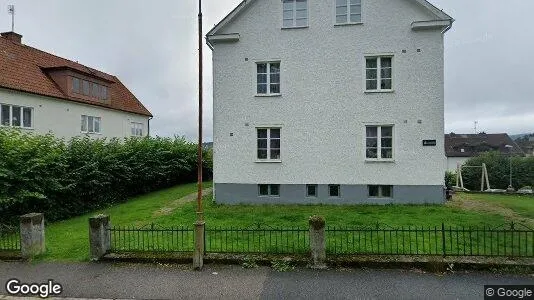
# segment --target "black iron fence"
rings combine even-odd
[[[455,227],[442,224],[440,226],[424,227],[409,226],[405,227],[391,227],[381,224],[349,228],[329,227],[325,228],[325,241],[327,254],[332,255],[420,255],[534,257],[534,229],[521,224],[511,223],[496,227]],[[260,224],[245,228],[205,227],[205,253],[252,253],[275,254],[306,254],[310,252],[309,228],[275,228]],[[109,230],[112,252],[194,252],[194,227],[173,227],[163,228],[152,224],[142,227],[114,227]]]
[[[108,229],[110,237],[111,247],[111,252],[193,252],[194,233],[192,228],[180,227],[172,227],[164,228],[154,224],[150,224],[142,227],[124,226],[118,226]]]
[[[18,227],[14,226],[10,226],[0,225],[0,252],[16,251],[20,251],[20,231]]]
[[[454,256],[492,256],[515,257],[534,257],[534,230],[524,225],[511,223],[497,227],[454,227],[445,225],[430,227],[402,227],[394,228],[379,224],[372,226],[349,228],[340,228],[332,227],[326,229],[326,252],[333,255],[351,254],[380,255],[431,255]]]
[[[275,228],[264,225],[255,225],[248,228],[207,228],[205,231],[205,252],[208,253],[212,252],[217,253],[258,253],[281,254],[304,254],[309,252],[309,238],[308,229],[296,228]]]

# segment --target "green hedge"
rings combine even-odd
[[[498,189],[506,189],[509,184],[510,164],[509,155],[504,155],[498,152],[488,152],[472,158],[467,161],[465,165],[474,166],[481,166],[484,162],[487,167],[488,175],[491,188]],[[525,186],[534,186],[534,157],[512,157],[512,184],[514,188],[518,189]],[[472,190],[480,190],[481,176],[481,168],[463,168],[462,172],[465,188]]]
[[[197,181],[197,149],[196,144],[188,143],[182,138],[127,138],[123,140],[114,139],[108,140],[94,140],[87,138],[76,138],[66,141],[47,135],[42,136],[22,133],[16,130],[0,129],[0,223],[10,223],[15,221],[19,215],[30,212],[44,212],[48,221],[60,220],[123,201],[132,196],[183,183]],[[210,179],[212,175],[212,156],[205,150],[205,161],[204,178]]]

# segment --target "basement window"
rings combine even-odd
[[[280,195],[280,185],[278,184],[259,184],[258,187],[258,193],[260,197],[279,197]]]
[[[368,196],[371,198],[392,198],[393,194],[393,187],[389,185],[369,185],[368,188]]]

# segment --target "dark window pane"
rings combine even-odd
[[[99,98],[100,93],[99,92],[99,85],[98,85],[94,83],[92,83],[92,91],[91,96],[97,98]]]
[[[391,77],[392,69],[390,68],[385,68],[381,69],[381,77],[384,79],[390,79]]]
[[[382,126],[381,129],[381,133],[382,137],[391,137],[392,135],[392,133],[393,127],[389,126]]]
[[[99,133],[100,133],[100,126],[101,118],[99,117],[95,117],[94,120],[94,132]]]
[[[257,77],[257,83],[260,84],[266,84],[267,82],[267,75],[265,74],[258,74]]]
[[[259,194],[261,196],[268,196],[269,194],[269,186],[265,184],[260,184],[259,186],[258,184]]]
[[[367,148],[366,151],[366,157],[369,158],[378,158],[377,153],[377,149],[375,148]]]
[[[108,88],[104,86],[102,86],[101,95],[101,99],[103,100],[107,100],[108,96]]]
[[[270,142],[270,148],[275,149],[279,149],[280,147],[280,139],[271,139]]]
[[[283,20],[283,26],[284,28],[293,27],[293,19],[288,19],[290,20]]]
[[[271,75],[273,73],[280,73],[280,64],[278,63],[271,63],[270,66],[270,71]]]
[[[391,57],[382,57],[381,60],[381,67],[384,68],[390,68],[392,66],[391,61],[392,63]]]
[[[21,126],[21,107],[13,106],[12,109],[12,126]]]
[[[367,138],[366,141],[366,147],[370,147],[374,148],[378,147],[378,139],[376,138]]]
[[[385,80],[381,80],[381,89],[392,89],[392,80],[390,79],[383,79]]]
[[[366,68],[377,68],[377,59],[375,58],[367,58],[366,61]]]
[[[381,146],[384,147],[390,147],[388,148],[392,147],[392,138],[382,138],[381,141]],[[370,146],[373,147],[377,147],[375,146]]]
[[[30,108],[23,108],[23,127],[32,127],[31,120],[32,122],[32,109]]]
[[[267,138],[267,129],[257,129],[257,137],[260,138]]]
[[[90,87],[89,82],[84,80],[83,83],[83,94],[85,95],[89,95],[90,93]]]
[[[270,77],[270,83],[280,83],[280,74],[278,73],[274,74],[271,74]]]
[[[377,69],[367,69],[366,72],[366,79],[377,79]]]
[[[350,17],[350,22],[356,23],[360,23],[361,21],[361,15],[359,14],[351,14]],[[351,9],[352,11],[352,8]]]
[[[280,150],[271,150],[271,155],[270,159],[280,159]]]
[[[267,84],[258,84],[257,87],[257,93],[260,94],[266,94],[267,92]]]
[[[90,116],[88,116],[88,132],[94,132],[94,118]]]
[[[382,158],[384,158],[388,159],[392,158],[392,154],[393,154],[392,148],[382,148],[381,150],[381,154]]]
[[[381,186],[382,190],[382,194],[381,196],[385,198],[391,198],[392,196],[392,186]]]
[[[368,126],[367,128],[366,126],[366,136],[369,137],[375,137],[379,136],[377,134],[378,130],[377,127],[372,126]]]
[[[263,63],[261,64],[257,64],[257,73],[267,73],[267,64]]]
[[[373,185],[369,185],[368,188],[369,193],[369,197],[378,197],[379,195],[379,186]]]
[[[267,139],[258,139],[257,143],[258,147],[258,149],[267,149]]]
[[[278,128],[274,129],[271,129],[270,132],[270,138],[280,138],[280,129]]]
[[[273,196],[279,196],[280,194],[280,186],[276,184],[271,184],[270,187],[270,195]]]
[[[6,105],[1,105],[1,125],[8,126],[10,125],[10,106]]]
[[[72,80],[72,86],[73,92],[79,93],[80,91],[80,79],[76,78],[73,77]]]
[[[87,116],[83,115],[81,117],[81,131],[83,132],[87,132]]]
[[[273,94],[279,94],[280,92],[280,84],[271,84],[270,87],[270,93]]]
[[[317,196],[317,186],[315,185],[307,185],[307,196],[309,196],[313,197]]]
[[[336,9],[336,15],[339,16],[343,16],[343,22],[347,21],[346,20],[347,10],[348,10],[347,6],[337,6]]]
[[[329,196],[332,197],[339,197],[339,190],[340,186],[338,185],[329,185]]]
[[[345,15],[337,15],[336,18],[336,23],[338,24],[342,24],[347,22],[347,16]]]
[[[367,80],[366,83],[366,89],[369,90],[377,90],[377,81],[375,80]]]
[[[283,3],[283,9],[286,10],[293,10],[294,2],[293,0],[284,0]]]
[[[258,159],[267,159],[267,151],[266,149],[264,150],[258,150]]]

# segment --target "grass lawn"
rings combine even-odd
[[[259,223],[266,224],[272,227],[299,228],[308,228],[308,217],[315,214],[324,216],[328,226],[342,227],[347,226],[372,225],[378,222],[392,227],[409,226],[428,227],[441,226],[442,222],[449,226],[497,226],[510,221],[525,222],[534,222],[534,197],[465,194],[455,195],[455,200],[447,205],[431,205],[343,206],[318,205],[300,206],[293,205],[283,206],[251,206],[247,205],[231,206],[213,204],[210,195],[204,198],[205,217],[207,228],[220,227],[249,227]],[[191,228],[195,220],[196,203],[194,197],[183,203],[177,200],[196,191],[196,184],[187,184],[137,197],[128,202],[86,215],[47,225],[46,239],[47,245],[47,254],[41,258],[45,260],[75,261],[88,260],[88,217],[100,213],[110,214],[113,226],[141,226],[153,223],[163,227],[184,226]],[[212,183],[205,183],[206,187],[210,187]],[[495,208],[504,208],[505,212]],[[485,209],[490,206],[494,209]]]

